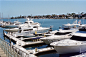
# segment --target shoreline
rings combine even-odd
[[[28,18],[31,19],[86,19],[86,18]],[[16,18],[17,19],[27,19],[25,18]],[[4,19],[8,19],[8,18],[2,18]],[[9,18],[9,20],[10,19],[12,18]],[[0,20],[2,20],[1,18]],[[14,18],[14,19],[15,19],[15,18]]]

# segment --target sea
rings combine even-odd
[[[81,20],[81,24],[86,24],[86,19],[33,19],[34,22],[37,22],[41,24],[41,27],[48,27],[52,26],[52,30],[58,30],[59,28],[60,27],[64,24],[70,23],[71,24],[75,21],[77,20],[77,24],[79,20]],[[39,57],[68,57],[72,56],[77,55],[77,53],[71,54],[59,54],[56,52],[48,52],[46,53],[45,53],[37,55]],[[49,46],[45,44],[43,45],[37,45],[39,46],[35,45],[37,46],[33,46],[23,47],[27,50],[32,50],[36,48],[38,48],[39,49],[48,47]],[[0,20],[13,22],[17,20],[18,20],[18,21],[23,23],[27,20],[25,19],[21,19],[23,18],[19,19],[2,19]],[[0,26],[0,38],[3,39],[4,39],[3,32],[4,29],[8,29],[6,28],[1,28]],[[9,39],[5,38],[5,41],[9,42]]]

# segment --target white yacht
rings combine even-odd
[[[5,31],[10,32],[18,32],[20,27],[21,29],[28,28],[26,29],[30,28],[35,27],[33,28],[40,26],[40,25],[37,21],[35,24],[32,20],[31,18],[31,21],[28,17],[27,19],[28,20],[23,23],[25,24],[22,24],[18,25],[18,28],[6,29],[5,30]]]
[[[16,21],[12,22],[14,23],[10,22],[4,22],[4,20],[1,24],[3,25],[0,26],[7,28],[12,28],[17,27],[22,23],[18,21],[18,20]]]
[[[29,28],[25,28],[21,29],[20,27],[19,32],[16,32],[13,34],[15,37],[20,36],[29,36],[29,34],[32,34],[36,32],[41,32],[49,30],[49,28],[41,27],[33,27]]]
[[[82,51],[82,52],[86,51],[86,25],[80,25],[79,31],[78,31],[75,33],[73,33],[71,38],[69,39],[67,39],[56,42],[51,43],[50,45],[54,46],[55,50],[60,54],[74,53]]]
[[[51,35],[47,37],[41,38],[42,42],[43,41],[47,44],[49,44],[53,42],[58,41],[65,39],[68,39],[72,37],[70,34],[75,32],[78,31],[78,28],[80,24],[64,24],[62,29],[59,29],[57,32],[56,30],[54,34],[48,33],[50,34],[45,34],[45,37],[47,35]]]

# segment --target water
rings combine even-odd
[[[53,30],[58,30],[60,26],[64,25],[62,24],[73,23],[76,19],[33,19],[34,22],[39,22],[40,23],[42,27],[48,27],[53,26]],[[49,52],[51,53],[47,53],[39,55],[37,56],[39,57],[68,57],[72,55],[72,54],[60,55],[55,52]],[[36,46],[30,47],[26,47],[27,50],[32,50],[33,49],[38,48],[38,49],[47,47],[47,45],[42,45],[40,46]],[[10,19],[9,21],[13,22],[14,21],[19,20],[21,22],[25,22],[27,20],[25,19]],[[1,28],[0,26],[0,30],[1,34],[0,32],[0,38],[4,39],[3,34],[3,29],[4,29],[6,28]],[[86,20],[81,19],[77,19],[78,22],[79,20],[83,21],[81,22],[82,24],[85,23],[86,25],[85,21],[86,23]],[[9,42],[9,39],[6,38],[5,40],[8,42]],[[3,19],[3,21],[8,21],[8,19]],[[73,54],[73,55],[74,55],[75,54]]]
[[[36,48],[38,49],[45,48],[49,45],[35,45],[37,46],[25,47],[26,50],[32,50]]]

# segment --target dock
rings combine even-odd
[[[16,41],[16,44],[23,46],[31,45],[44,43],[43,41],[30,42],[25,42],[21,40],[20,40],[17,38],[9,34],[4,33],[4,35],[8,37],[8,38],[13,40]]]
[[[32,50],[28,50],[29,52],[34,54],[35,55],[39,53],[41,53],[51,51],[55,51],[53,47],[46,47],[48,48],[36,49]]]
[[[38,57],[33,54],[30,53],[30,52],[25,49],[23,47],[17,45],[14,45],[14,47],[13,48],[16,49],[17,52],[20,53],[20,55],[23,57],[27,55],[28,57]],[[21,53],[23,53],[21,54]],[[24,54],[22,55],[22,54]],[[28,55],[28,54],[30,54]],[[20,51],[21,50],[21,51]],[[26,53],[26,54],[25,54]]]
[[[43,37],[43,36],[36,38],[37,37],[25,38],[26,39],[22,38],[24,39],[17,38],[12,35],[8,33],[9,34],[4,33],[4,36],[8,37],[10,40],[13,40],[17,43],[15,45],[11,45],[12,48],[19,54],[23,57],[38,57],[35,55],[42,53],[51,51],[55,51],[53,47],[50,47],[38,49],[36,48],[32,50],[27,50],[23,47],[27,46],[39,44],[43,44],[44,42],[43,41],[39,41],[29,42],[25,42],[22,40],[29,39],[39,39]]]

